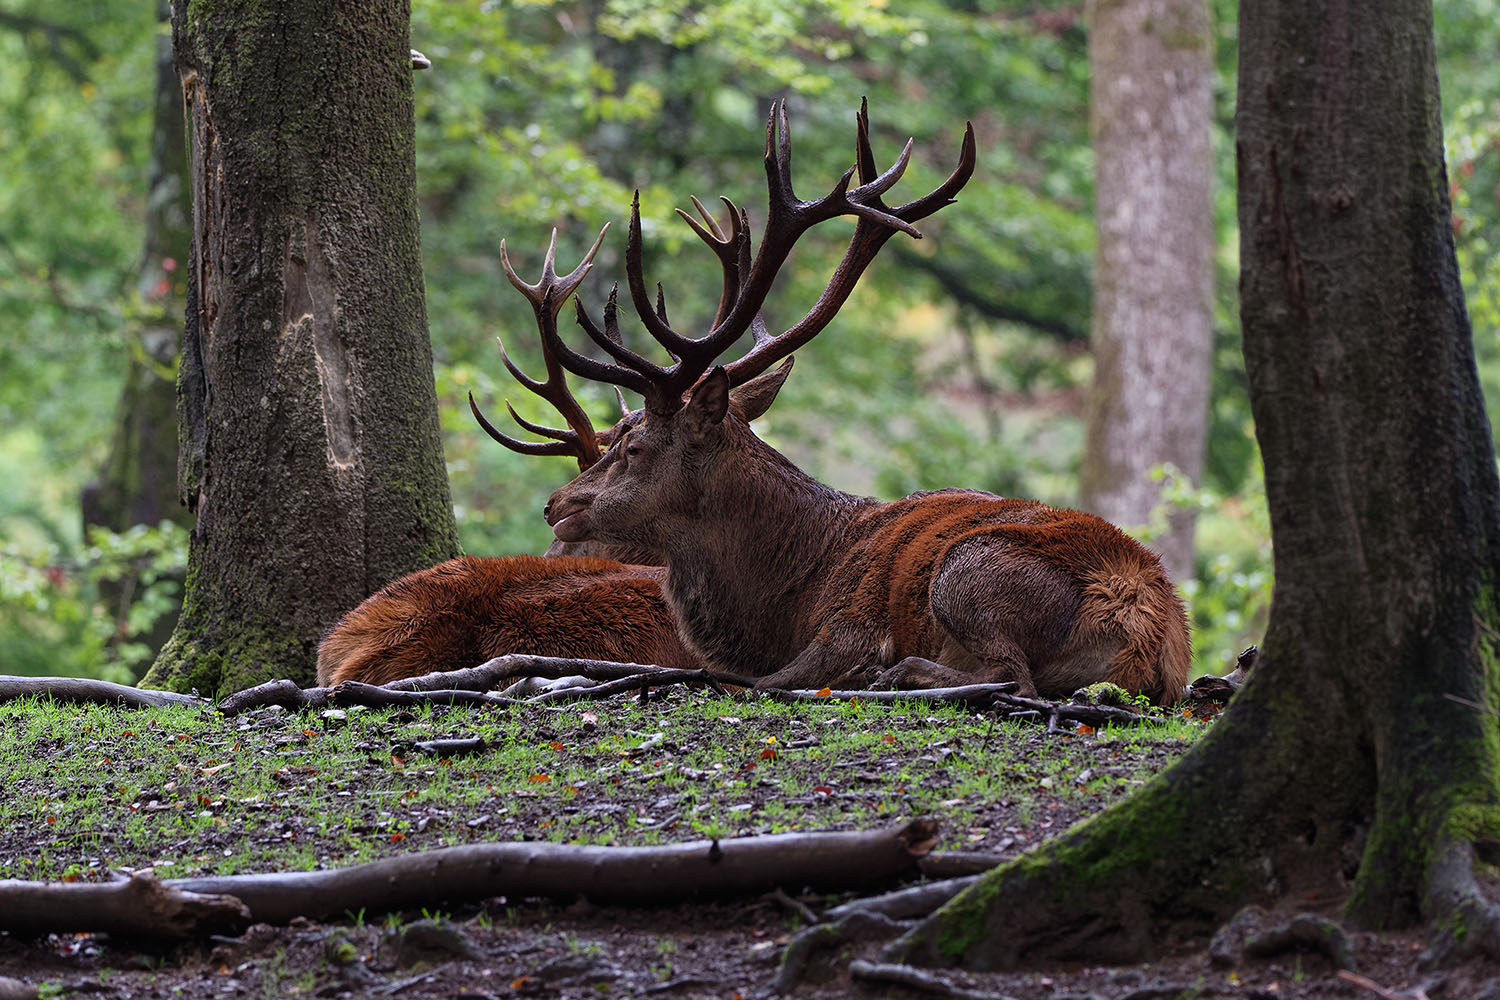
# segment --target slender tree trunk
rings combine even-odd
[[[1153,468],[1169,462],[1196,483],[1202,474],[1211,351],[1215,239],[1211,193],[1212,23],[1204,0],[1093,0],[1088,4],[1091,81],[1091,129],[1096,161],[1095,176],[1098,241],[1093,304],[1094,385],[1090,398],[1081,487],[1081,506],[1123,526],[1145,525],[1160,502],[1161,484],[1150,477]],[[1193,512],[1172,512],[1167,534],[1152,541],[1173,580],[1181,582],[1193,575]]]
[[[118,532],[137,524],[154,525],[169,519],[188,526],[193,518],[179,500],[176,482],[177,428],[173,377],[186,296],[186,274],[191,218],[187,150],[180,82],[175,71],[170,36],[157,37],[155,102],[153,113],[149,188],[146,202],[145,240],[138,287],[145,318],[132,343],[127,357],[115,428],[107,459],[96,480],[85,489],[81,505],[85,528],[96,525]],[[137,580],[123,580],[103,589],[123,622]],[[153,632],[141,638],[155,651],[168,639],[176,616],[165,616]],[[157,7],[162,25],[170,20],[170,5],[162,0]]]
[[[1209,736],[1140,793],[1048,846],[985,878],[901,945],[914,958],[984,967],[1084,955],[1091,961],[1141,957],[1176,934],[1207,931],[1244,903],[1282,898],[1316,906],[1342,900],[1350,919],[1372,928],[1430,923],[1441,950],[1500,952],[1500,911],[1474,880],[1474,852],[1500,842],[1500,598],[1500,488],[1452,246],[1429,0],[1263,0],[1241,6],[1238,147],[1244,339],[1253,408],[1264,461],[1276,557],[1276,588],[1268,632],[1254,674]]]
[[[444,468],[423,299],[414,188],[413,117],[407,5],[399,0],[317,0],[302,4],[179,3],[172,23],[178,68],[188,102],[192,131],[194,212],[188,319],[179,378],[180,486],[195,513],[185,607],[176,632],[145,680],[155,686],[217,694],[278,676],[311,681],[317,640],[338,616],[388,580],[456,554],[456,535]]]

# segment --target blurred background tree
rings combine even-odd
[[[465,406],[469,390],[492,411],[509,395],[526,416],[552,418],[504,375],[492,339],[499,332],[523,364],[539,368],[529,307],[505,284],[495,253],[502,236],[522,273],[534,272],[552,226],[560,228],[560,257],[577,257],[605,221],[617,222],[583,295],[596,308],[619,273],[631,189],[641,188],[649,273],[665,285],[680,323],[709,316],[717,297],[717,265],[671,212],[689,197],[733,196],[761,223],[763,114],[773,96],[788,96],[803,187],[819,188],[852,162],[854,109],[869,96],[877,157],[888,162],[908,135],[917,138],[910,188],[935,185],[966,119],[976,124],[981,168],[956,205],[924,226],[927,240],[893,242],[830,330],[811,344],[762,431],[811,473],[841,488],[893,497],[921,488],[963,485],[1075,505],[1092,363],[1088,350],[1095,241],[1084,3],[1002,0],[938,3],[628,0],[481,4],[414,0],[412,39],[434,64],[417,78],[418,177],[427,290],[446,457],[464,549],[481,555],[541,551],[549,535],[538,514],[547,493],[574,474],[571,462],[513,456],[477,432]],[[157,13],[151,0],[0,0],[0,574],[0,671],[89,674],[129,680],[149,663],[148,629],[173,611],[172,568],[185,562],[184,534],[169,523],[82,533],[79,498],[108,455],[127,369],[154,307],[139,287],[148,203]],[[1235,3],[1213,0],[1214,334],[1204,471],[1196,484],[1163,469],[1163,505],[1144,531],[1162,531],[1171,509],[1197,510],[1195,574],[1181,584],[1192,606],[1199,669],[1217,669],[1261,631],[1270,583],[1267,526],[1239,349],[1232,139]],[[1437,26],[1459,250],[1493,422],[1500,404],[1500,145],[1500,1],[1438,0]],[[835,235],[802,248],[768,304],[771,321],[796,317],[818,291],[839,250]],[[123,617],[107,600],[107,582],[133,572],[143,580]],[[593,386],[576,387],[602,423],[616,404]]]

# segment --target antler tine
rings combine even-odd
[[[563,417],[569,429],[548,428],[522,419],[507,400],[507,406],[516,422],[527,430],[553,439],[554,445],[520,442],[496,431],[471,402],[476,418],[490,435],[507,447],[526,454],[569,454],[577,458],[580,469],[586,469],[600,458],[602,453],[592,422],[569,389],[556,347],[562,343],[556,333],[556,319],[562,307],[586,276],[609,228],[607,222],[578,266],[564,276],[559,276],[555,270],[557,230],[553,228],[544,260],[541,278],[533,285],[521,279],[511,264],[503,239],[499,251],[502,268],[511,284],[530,300],[541,333],[547,378],[539,381],[525,374],[509,357],[503,345],[497,337],[503,363],[520,384],[553,405]]]
[[[748,273],[750,266],[750,246],[748,223],[743,213],[733,201],[722,195],[721,200],[727,208],[730,233],[726,236],[713,216],[695,196],[690,196],[690,200],[704,221],[700,223],[685,211],[677,209],[677,213],[715,254],[720,259],[724,277],[720,301],[716,309],[711,329],[718,326],[727,315],[739,292],[741,275]],[[754,332],[757,338],[769,335],[758,315],[754,323]]]
[[[548,442],[527,442],[512,438],[495,428],[482,413],[470,392],[469,399],[471,411],[483,430],[495,440],[510,449],[519,453],[537,456],[578,456],[578,450],[573,442],[552,441]]]
[[[857,145],[856,164],[862,184],[849,195],[869,199],[870,214],[861,214],[849,245],[826,289],[806,315],[782,334],[757,341],[747,354],[726,366],[732,385],[742,385],[808,342],[830,322],[852,292],[864,270],[897,229],[885,224],[881,217],[897,218],[902,223],[901,230],[922,238],[911,224],[954,202],[954,196],[971,176],[977,159],[972,123],[967,125],[957,166],[947,179],[930,193],[892,210],[885,205],[880,197],[904,171],[913,145],[909,139],[897,163],[883,173],[878,173],[870,144],[867,104],[864,100],[857,118]]]

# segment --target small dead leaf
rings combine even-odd
[[[773,747],[766,747],[759,755],[761,760],[774,760],[778,758],[778,753]]]
[[[534,783],[540,783],[549,782],[552,780],[550,775],[544,774],[533,774],[528,776],[528,781]]]
[[[814,794],[831,795],[833,789],[829,786],[823,785],[814,786],[813,790]]]
[[[391,843],[399,842],[405,839],[405,833],[397,832],[391,835],[389,839]]]
[[[1085,724],[1079,724],[1076,730],[1077,733],[1081,735],[1091,735],[1095,733],[1095,728]]]
[[[828,687],[824,687],[816,692],[816,697],[831,697],[833,691]]]
[[[552,750],[561,751],[565,749],[565,745],[563,743],[554,740],[549,742],[548,745]]]

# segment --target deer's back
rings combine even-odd
[[[376,684],[435,671],[466,668],[509,652],[682,666],[693,665],[677,639],[673,621],[660,592],[664,570],[586,557],[482,557],[462,556],[398,579],[368,598],[332,627],[319,646],[318,683],[327,686],[351,679]]]
[[[1110,523],[1087,513],[970,490],[948,490],[918,494],[867,510],[850,527],[851,545],[824,585],[813,615],[819,621],[841,613],[849,619],[880,623],[892,644],[887,656],[935,656],[942,647],[945,632],[934,616],[929,598],[933,581],[954,554],[962,551],[976,573],[1003,560],[1035,560],[1059,572],[1073,586],[1068,600],[1058,601],[1059,626],[1069,630],[1085,596],[1112,580],[1171,590],[1156,557]],[[984,546],[983,555],[975,559],[976,546]]]

